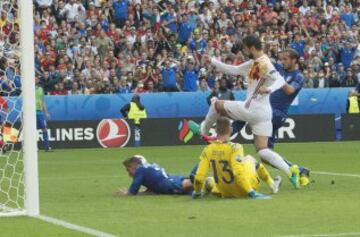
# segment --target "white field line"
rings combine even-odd
[[[41,177],[40,175],[40,180],[74,180],[79,179],[77,180],[88,179],[96,179],[113,178],[120,178],[120,176],[110,175],[104,175],[102,176],[68,176],[64,177],[58,176],[50,177],[52,176],[45,177]]]
[[[43,215],[38,215],[40,216],[33,216],[33,217],[49,223],[61,226],[66,228],[69,229],[84,233],[85,233],[92,236],[103,237],[119,237],[111,234],[110,234],[94,229],[70,223],[62,220],[47,216]]]
[[[360,174],[356,174],[344,173],[328,172],[318,171],[312,171],[311,173],[322,175],[335,176],[351,177],[354,178],[360,178]]]
[[[356,236],[360,236],[360,232],[353,232],[349,233],[342,233],[326,234],[308,234],[310,235],[305,234],[297,235],[291,235],[279,236],[282,237],[341,237]]]
[[[354,236],[358,236],[360,237],[360,232],[352,232],[350,233],[343,233],[325,234],[315,234],[303,235],[305,234],[299,235],[292,235],[280,236],[283,237],[343,237]],[[320,175],[337,176],[347,177],[356,178],[360,178],[360,174],[339,173],[331,172],[313,171],[312,173]]]

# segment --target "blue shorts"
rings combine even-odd
[[[45,129],[47,128],[47,124],[44,113],[41,111],[37,111],[36,113],[37,129]]]
[[[170,183],[170,191],[174,194],[182,194],[186,193],[183,188],[182,185],[183,181],[187,178],[184,176],[169,176],[168,179]]]

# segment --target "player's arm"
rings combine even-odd
[[[286,83],[285,84],[282,88],[283,91],[288,95],[290,95],[301,89],[303,85],[304,80],[302,75],[297,75],[295,79],[290,84]]]
[[[143,173],[138,169],[135,174],[133,178],[133,180],[130,186],[126,195],[137,195],[142,184],[143,180]]]
[[[259,89],[259,93],[262,94],[266,94],[270,93],[270,94],[279,89],[283,87],[286,83],[286,82],[279,72],[277,70],[273,69],[265,75],[263,76],[270,79],[274,81],[272,85],[267,87],[265,86],[261,86]]]
[[[284,94],[290,95],[296,92],[296,89],[289,84],[286,83],[282,88],[282,90],[286,93]]]
[[[197,171],[195,175],[194,182],[194,193],[199,194],[200,194],[202,189],[205,182],[206,177],[209,170],[209,162],[207,152],[207,148],[205,148],[202,153],[200,157],[200,162],[198,166]]]
[[[115,192],[114,195],[115,197],[132,196],[134,195],[129,194],[129,190],[126,188],[121,188]],[[137,196],[151,195],[155,193],[148,189],[141,190],[141,188],[137,194]]]
[[[234,66],[235,65],[232,65],[226,64],[215,58],[211,58],[209,62],[213,65],[219,70],[225,73],[233,75],[241,75],[245,77],[247,76],[252,60],[250,60],[242,64]],[[207,57],[209,57],[208,55]]]

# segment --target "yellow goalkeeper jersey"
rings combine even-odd
[[[219,192],[222,197],[245,197],[253,189],[257,189],[259,185],[259,180],[256,173],[255,164],[247,161],[243,161],[244,155],[244,151],[242,145],[230,142],[224,143],[217,141],[205,147],[200,157],[200,162],[195,177],[194,188],[196,192],[200,192],[203,186],[210,168],[212,170],[215,184]]]

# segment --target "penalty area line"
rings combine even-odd
[[[328,172],[317,171],[313,171],[310,173],[321,175],[336,176],[351,177],[356,178],[360,178],[360,174],[356,174],[344,173]]]
[[[348,233],[342,233],[326,234],[308,234],[310,235],[305,234],[299,235],[291,235],[279,236],[282,237],[341,237],[356,236],[360,236],[360,232],[352,232]]]
[[[80,232],[85,233],[92,236],[103,237],[118,237],[118,236],[110,234],[94,229],[82,226],[67,222],[62,220],[47,216],[43,215],[38,215],[40,216],[33,216],[33,217],[46,222],[64,227],[68,229],[74,230]]]

